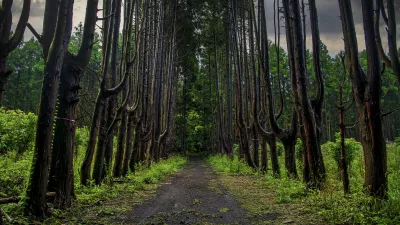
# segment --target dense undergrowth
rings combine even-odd
[[[207,159],[215,171],[230,175],[250,175],[263,182],[267,190],[274,190],[275,194],[275,201],[279,204],[300,204],[309,210],[314,212],[324,221],[329,224],[400,224],[400,146],[396,143],[388,144],[387,148],[388,152],[388,172],[389,188],[388,199],[384,201],[379,201],[367,196],[363,192],[363,178],[364,174],[363,157],[362,147],[352,139],[345,140],[350,153],[347,157],[350,161],[349,173],[350,179],[351,193],[345,196],[344,195],[337,162],[337,143],[328,142],[322,146],[325,164],[327,171],[327,179],[322,191],[307,190],[304,183],[299,179],[288,179],[285,173],[283,153],[279,157],[282,174],[278,177],[273,177],[270,170],[267,175],[248,167],[244,160],[240,159],[236,156],[232,160],[226,156],[216,155],[211,156]],[[299,177],[301,177],[301,162],[298,158],[297,162]],[[296,148],[297,152],[301,152],[301,148]],[[247,189],[252,189],[250,184]]]
[[[131,172],[126,176],[117,180],[110,178],[106,179],[104,184],[100,186],[92,184],[86,187],[80,184],[79,175],[79,169],[84,157],[89,131],[87,128],[78,128],[76,132],[76,141],[74,163],[74,179],[76,200],[72,209],[65,211],[54,210],[50,219],[46,224],[58,224],[60,218],[67,218],[71,224],[76,224],[80,218],[71,217],[71,215],[79,213],[83,208],[99,204],[103,201],[123,196],[130,198],[129,195],[141,190],[145,190],[155,185],[158,181],[175,172],[187,162],[186,158],[179,156],[173,156],[167,159],[151,165],[137,165],[135,173]],[[0,198],[16,196],[24,197],[27,184],[29,177],[33,154],[33,136],[36,120],[36,116],[30,113],[26,114],[20,111],[5,110],[1,109],[0,116]],[[23,217],[22,202],[18,204],[10,204],[0,205],[3,211],[10,215],[14,224],[27,224],[27,218]],[[131,203],[124,206],[118,205],[118,210],[127,210],[131,208]]]

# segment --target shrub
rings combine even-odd
[[[225,173],[229,174],[230,173],[245,175],[250,175],[255,173],[255,171],[250,167],[247,164],[243,159],[240,159],[235,155],[233,159],[232,159],[225,155],[210,155],[207,160],[213,167],[217,172]]]
[[[34,136],[36,124],[37,118],[33,113],[25,113],[19,110],[7,110],[3,108],[0,108],[0,154],[5,154],[9,152],[13,152],[17,153],[17,157],[22,154],[33,146]]]
[[[354,139],[355,138],[345,138],[345,156],[347,163],[348,166],[350,167],[355,158],[357,153],[361,148],[361,144]],[[322,144],[322,149],[330,154],[337,163],[339,166],[340,164],[340,134],[336,132],[335,137],[336,138],[335,142],[328,142],[323,145]]]
[[[284,148],[283,144],[279,141],[277,141],[276,146],[277,152],[277,156],[282,156],[284,152]]]
[[[303,146],[302,142],[300,138],[297,138],[295,147],[295,151],[296,157],[298,160],[302,160],[304,152]]]
[[[0,198],[7,197],[16,196],[20,196],[23,192],[26,187],[26,185],[29,175],[31,165],[32,161],[33,151],[28,151],[22,155],[18,161],[15,162],[16,152],[11,152],[4,156],[0,156]]]
[[[396,138],[395,141],[396,145],[399,146],[400,146],[400,136]]]
[[[75,148],[75,155],[77,158],[78,154],[78,151],[80,147],[84,148],[85,149],[87,145],[89,138],[89,128],[87,127],[81,127],[83,128],[78,128],[76,129],[75,140],[74,146]]]

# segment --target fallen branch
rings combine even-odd
[[[12,222],[12,218],[0,208],[0,225],[4,224],[2,222],[2,217],[4,216],[10,224]]]
[[[21,199],[21,197],[18,197],[14,196],[12,197],[4,198],[0,198],[0,206],[1,204],[18,203]],[[56,196],[56,192],[50,192],[46,193],[46,198],[51,198]]]

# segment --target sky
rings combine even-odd
[[[343,44],[341,22],[339,16],[339,8],[337,0],[316,0],[319,19],[319,28],[322,42],[326,44],[331,55],[334,55],[343,49]],[[351,0],[357,36],[358,38],[359,50],[365,49],[361,10],[361,0]],[[44,12],[44,0],[32,0],[31,12],[29,21],[36,30],[41,34],[42,27],[42,23]],[[86,6],[86,0],[75,0],[73,21],[74,25],[84,21],[84,18]],[[274,0],[265,0],[265,4],[267,16],[267,22],[269,37],[273,41],[274,30],[273,17],[273,6]],[[16,26],[22,7],[23,0],[14,0],[13,11],[13,29]],[[395,0],[396,5],[397,27],[398,25],[397,40],[400,41],[400,0]],[[385,49],[387,49],[387,44],[385,27],[382,23],[381,29],[382,41]],[[281,44],[284,48],[286,44],[285,39],[284,26],[281,29],[282,36],[281,40]],[[310,30],[308,29],[307,40],[307,46],[311,47],[311,39],[309,34]],[[27,29],[24,39],[28,39],[32,37],[32,33]],[[284,21],[282,20],[280,25],[284,25]],[[308,8],[306,13],[308,17]],[[309,23],[307,23],[308,28],[309,28]]]

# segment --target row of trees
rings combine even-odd
[[[74,195],[73,166],[80,166],[80,180],[82,185],[101,184],[107,176],[118,177],[135,170],[136,163],[157,161],[174,149],[185,153],[191,150],[205,151],[211,149],[232,156],[237,145],[239,154],[252,167],[267,172],[269,154],[273,174],[279,177],[278,140],[284,146],[285,168],[290,178],[298,178],[296,156],[302,158],[302,178],[311,188],[320,188],[325,182],[325,169],[321,149],[321,142],[334,139],[334,132],[340,128],[342,141],[346,134],[354,136],[363,144],[365,160],[365,186],[369,195],[383,198],[387,195],[386,146],[385,137],[391,140],[398,134],[399,122],[394,108],[399,100],[399,89],[394,84],[400,80],[399,76],[394,4],[392,0],[364,1],[362,7],[365,38],[367,49],[359,54],[350,0],[339,0],[345,51],[334,57],[329,55],[326,47],[320,40],[316,1],[274,0],[274,41],[268,40],[266,7],[263,1],[242,0],[206,1],[199,0],[185,1],[103,0],[103,9],[98,8],[98,0],[88,0],[85,21],[72,33],[72,0],[46,1],[42,35],[27,23],[30,1],[25,0],[20,20],[14,33],[10,38],[12,1],[3,1],[0,18],[2,39],[1,46],[0,85],[5,84],[11,74],[4,101],[6,106],[38,112],[34,160],[27,193],[26,208],[36,216],[44,216],[46,211],[45,196],[48,191],[57,192],[56,206],[62,208],[70,206]],[[75,130],[78,125],[91,128],[83,165],[73,165]],[[385,54],[379,32],[381,17],[387,26],[390,54]],[[36,39],[19,44],[26,26],[34,33]],[[311,27],[312,51],[306,50],[306,24]],[[342,175],[346,182],[345,149],[342,145]],[[20,98],[22,89],[32,89],[32,95],[26,95],[22,104]],[[281,46],[281,27],[286,35],[286,52]],[[302,152],[294,152],[298,137],[302,142]],[[16,73],[6,72],[6,63]],[[21,57],[26,57],[25,62],[16,63]],[[359,129],[347,129],[353,124]],[[96,25],[102,23],[97,34]],[[100,9],[104,16],[97,17]],[[0,86],[0,92],[4,93],[4,86]],[[42,87],[38,81],[43,79]],[[120,29],[123,20],[122,34]]]
[[[30,1],[27,0],[14,36],[1,45],[2,93],[6,78],[12,73],[5,71],[5,60],[10,52],[17,47],[22,38],[24,30],[27,25],[40,44],[39,51],[43,56],[43,76],[35,79],[43,79],[37,125],[33,164],[27,190],[25,203],[27,211],[39,217],[47,216],[45,197],[47,192],[56,192],[55,207],[62,208],[71,206],[74,193],[73,159],[75,142],[75,131],[81,114],[86,114],[88,110],[93,110],[90,126],[90,134],[84,161],[81,166],[80,175],[82,185],[89,185],[92,179],[99,186],[107,176],[120,177],[135,169],[135,164],[156,161],[167,156],[171,149],[176,109],[177,87],[182,69],[179,63],[179,54],[177,34],[183,28],[178,26],[186,12],[186,3],[178,1],[103,0],[102,18],[98,17],[98,0],[87,0],[85,22],[77,28],[76,34],[72,35],[72,18],[74,0],[46,1],[42,35],[38,34],[32,26],[26,23],[29,16]],[[1,16],[2,41],[9,37],[11,26],[11,9],[12,1],[3,1]],[[79,92],[83,89],[91,92],[97,83],[99,88],[94,107],[79,106],[78,104],[85,95]],[[100,37],[96,32],[96,25],[100,20],[102,24]],[[36,41],[32,40],[21,45],[21,49]],[[116,152],[113,148],[116,135]],[[14,65],[19,69],[25,69],[20,65]],[[123,20],[122,34],[119,32]],[[72,45],[68,47],[72,36]]]
[[[346,129],[354,125],[359,127],[352,133],[358,137],[364,149],[365,177],[364,187],[369,195],[385,199],[387,192],[386,138],[393,126],[386,121],[393,121],[393,111],[383,112],[394,105],[382,107],[383,97],[388,104],[392,98],[396,102],[398,90],[394,85],[393,74],[398,78],[398,73],[395,65],[398,60],[394,7],[394,1],[377,1],[374,9],[373,1],[362,1],[364,33],[367,49],[359,55],[352,10],[351,1],[339,0],[340,16],[342,22],[345,51],[334,58],[330,57],[320,39],[316,2],[312,0],[306,1],[292,0],[274,1],[275,39],[273,43],[268,40],[266,17],[264,1],[234,1],[208,2],[203,6],[211,13],[202,34],[207,37],[200,49],[200,59],[203,66],[199,74],[215,74],[208,84],[215,94],[209,108],[215,112],[213,122],[209,125],[214,131],[214,141],[210,135],[210,142],[218,152],[232,155],[233,143],[239,143],[239,155],[245,159],[249,166],[266,170],[267,166],[265,144],[269,145],[273,173],[278,177],[280,173],[277,158],[276,143],[278,139],[284,146],[285,166],[289,177],[297,178],[295,146],[297,138],[301,139],[303,146],[302,158],[303,180],[309,187],[320,188],[324,183],[326,175],[321,149],[323,135],[331,135],[328,129],[337,130],[341,128],[343,142]],[[379,29],[381,16],[387,25],[389,44],[389,56],[385,55],[380,38]],[[281,17],[284,22],[286,38],[286,53],[280,46],[280,37]],[[305,42],[307,24],[311,25],[312,53],[308,52]],[[345,167],[345,150],[343,146],[341,166]],[[339,118],[337,111],[341,111],[341,124],[336,124]],[[347,173],[343,172],[343,180],[348,180]],[[330,113],[331,119],[328,124],[326,118]],[[381,61],[385,62],[386,68],[381,66]],[[221,74],[225,74],[224,78],[221,82]],[[351,108],[351,112],[345,114]]]

